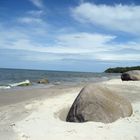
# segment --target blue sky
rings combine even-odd
[[[52,70],[82,71],[101,72],[109,67],[126,66],[133,66],[140,65],[140,15],[140,2],[137,0],[116,0],[112,1],[108,0],[104,1],[105,0],[0,0],[0,67],[11,68],[41,69]]]

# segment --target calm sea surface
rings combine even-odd
[[[119,78],[120,75],[118,74],[99,73],[83,72],[75,72],[57,71],[39,70],[33,70],[15,69],[4,69],[0,68],[0,86],[4,85],[8,85],[9,84],[21,82],[26,80],[30,80],[33,84],[34,86],[37,85],[37,81],[40,79],[44,79],[47,78],[51,84],[70,84],[91,82],[95,82],[102,81],[115,78]]]

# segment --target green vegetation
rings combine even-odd
[[[132,70],[140,70],[140,66],[136,66],[132,67],[119,67],[113,68],[109,68],[103,72],[110,73],[121,73],[126,72]]]

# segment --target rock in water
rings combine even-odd
[[[10,87],[23,86],[27,86],[31,85],[31,82],[28,80],[24,80],[26,81],[18,82],[20,83],[9,84]]]
[[[71,122],[82,122],[93,121],[98,122],[109,123],[113,122],[118,119],[121,118],[130,116],[132,113],[132,107],[130,102],[126,99],[116,94],[112,93],[112,91],[108,89],[105,85],[91,84],[83,88],[75,100],[67,116],[66,121]]]
[[[49,83],[48,79],[42,79],[40,80],[36,83],[43,84],[48,84]]]
[[[134,80],[132,81],[139,80],[140,80],[140,70],[134,70],[130,71],[122,73],[121,78],[123,81]]]

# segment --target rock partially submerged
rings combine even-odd
[[[42,79],[36,82],[39,84],[48,84],[49,83],[48,79]]]
[[[24,80],[26,81],[18,82],[20,83],[9,84],[10,87],[23,86],[27,86],[31,85],[31,82],[28,80]]]
[[[113,122],[118,119],[121,118],[130,116],[132,113],[132,107],[130,102],[126,99],[116,94],[112,93],[106,86],[102,85],[95,84],[91,84],[83,88],[75,100],[67,116],[66,121],[71,122],[82,122],[93,121],[98,122],[109,123]]]
[[[130,71],[122,73],[121,78],[123,81],[127,81],[131,80],[135,81],[140,80],[140,70],[134,70]]]

